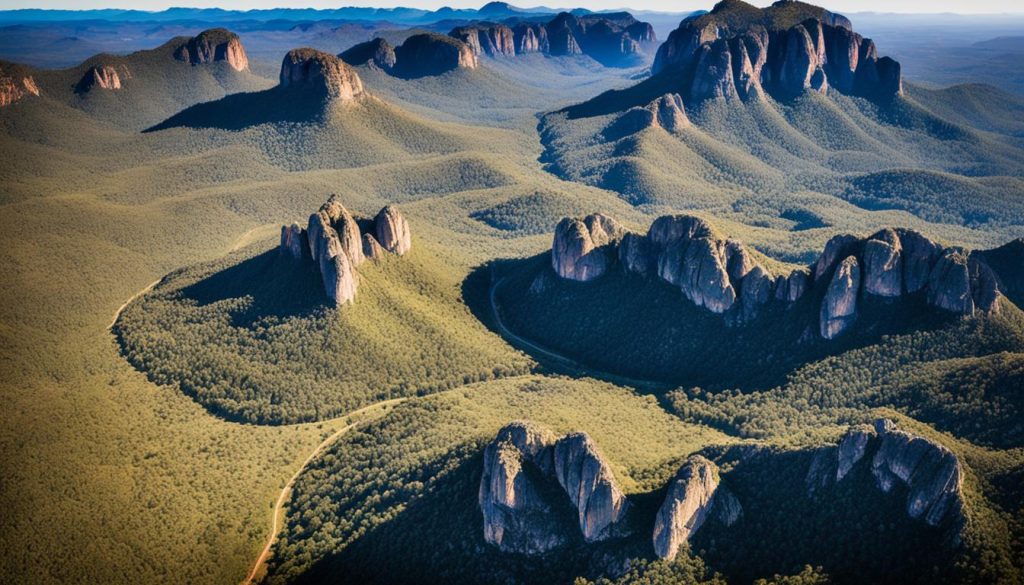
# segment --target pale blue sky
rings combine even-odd
[[[347,0],[301,0],[293,3],[274,0],[0,0],[0,9],[25,8],[50,8],[73,9],[104,8],[130,8],[148,10],[159,10],[172,6],[216,7],[231,9],[290,7],[333,8],[349,5],[384,7],[403,6],[435,9],[442,6],[462,7],[478,7],[487,0]],[[1024,13],[1024,0],[833,0],[820,3],[833,11],[849,13],[869,11],[927,13],[947,12],[968,13]],[[628,8],[638,10],[651,10],[681,12],[710,8],[715,1],[673,0],[587,0],[578,2],[557,1],[545,2],[510,2],[514,4],[526,6],[542,4],[558,7],[579,6],[596,9]],[[752,0],[752,4],[767,5],[773,0]]]

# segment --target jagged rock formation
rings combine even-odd
[[[908,518],[922,521],[931,526],[940,526],[948,521],[957,528],[963,521],[962,469],[956,455],[939,443],[899,429],[890,419],[879,419],[870,427],[851,427],[836,446],[820,448],[815,455],[805,481],[812,494],[837,482],[843,481],[861,461],[870,460],[870,472],[878,489],[887,494],[898,484],[907,490],[906,511]]]
[[[370,234],[361,234],[358,222],[333,194],[309,219],[305,231],[297,224],[282,226],[279,248],[280,253],[297,261],[311,260],[321,275],[326,294],[336,306],[354,302],[359,282],[357,268],[368,258],[379,260],[387,251],[400,256],[411,250],[411,233],[407,222],[397,208],[389,205],[380,211],[372,225],[378,237],[382,232],[396,236],[388,241],[391,247],[383,246]],[[303,251],[308,248],[309,256]]]
[[[622,114],[603,131],[605,137],[612,140],[650,128],[661,128],[670,133],[678,132],[690,126],[690,122],[685,112],[685,107],[681,97],[677,94],[670,93],[652,101],[647,106],[631,108]]]
[[[435,34],[418,34],[409,37],[395,50],[396,58],[395,71],[400,75],[406,77],[419,77],[439,74],[458,69],[475,69],[477,65],[476,57],[469,45],[453,37]]]
[[[717,466],[703,456],[695,455],[686,461],[669,484],[665,499],[656,516],[653,534],[654,550],[658,557],[671,560],[676,556],[680,545],[689,540],[712,515],[728,527],[734,524],[742,513],[742,508],[734,496],[725,488],[721,486]]]
[[[366,42],[358,44],[343,52],[338,56],[345,62],[352,65],[371,64],[385,71],[389,71],[395,66],[397,59],[394,47],[384,39],[379,37]]]
[[[587,433],[574,433],[557,440],[553,447],[553,464],[556,478],[578,511],[579,526],[585,540],[591,542],[605,539],[614,535],[615,526],[624,517],[627,507],[625,496],[617,486],[611,469]]]
[[[884,99],[902,94],[901,72],[899,63],[887,57],[879,58],[874,43],[854,32],[848,19],[811,5],[782,0],[765,9],[759,9],[740,0],[722,0],[709,13],[684,20],[659,49],[651,73],[671,77],[685,98],[695,101],[717,98],[745,100],[761,96],[766,91],[780,98],[790,98],[806,91],[827,92],[830,87],[845,94]]]
[[[960,248],[944,248],[916,231],[902,228],[886,228],[865,239],[845,234],[831,238],[815,264],[783,274],[775,274],[739,241],[719,237],[707,222],[694,216],[676,215],[658,217],[645,235],[628,233],[614,220],[598,213],[583,219],[565,218],[556,226],[551,255],[552,267],[559,277],[584,282],[603,276],[617,262],[625,272],[661,280],[678,287],[688,300],[726,318],[729,324],[746,324],[756,319],[762,308],[774,301],[792,305],[811,292],[819,297],[819,333],[823,339],[834,339],[849,330],[857,321],[859,302],[868,296],[891,300],[916,294],[933,307],[963,315],[997,312],[1005,281],[1019,286],[1024,259],[1024,243],[1013,248],[1019,252],[993,256],[994,251],[968,252]],[[994,268],[985,258],[999,258]]]
[[[223,28],[216,28],[204,31],[194,37],[182,40],[180,44],[174,52],[175,59],[197,65],[221,61],[225,62],[237,71],[247,70],[249,66],[247,56],[238,35]]]
[[[0,107],[6,107],[28,96],[40,96],[40,91],[33,77],[27,68],[12,63],[0,62]]]
[[[97,65],[89,68],[78,83],[75,89],[76,93],[86,93],[95,88],[106,90],[120,90],[122,87],[122,73],[125,80],[130,79],[131,75],[126,66],[122,65],[118,68],[111,65]]]
[[[332,100],[347,101],[355,99],[363,94],[363,86],[360,78],[352,68],[335,56],[312,48],[302,48],[289,51],[283,59],[279,77],[279,87],[305,89]]]
[[[581,220],[576,218],[565,218],[557,224],[552,249],[552,265],[556,273],[563,278],[585,282],[600,277],[606,272],[614,257],[613,245],[624,233],[624,229],[614,220],[602,214],[592,214]]]
[[[491,56],[514,56],[516,52],[516,45],[513,30],[505,24],[485,23],[478,23],[473,25],[457,27],[450,31],[449,35],[466,43],[477,56],[484,54]]]
[[[552,511],[562,503],[545,498],[546,487],[558,486],[577,510],[579,532],[588,543],[617,536],[628,509],[626,498],[617,485],[612,471],[592,440],[584,433],[574,433],[558,439],[548,430],[528,422],[514,422],[502,428],[484,450],[484,467],[477,499],[484,517],[484,535],[486,540],[504,551],[531,554],[543,553],[568,541],[570,535],[556,521]]]
[[[550,44],[546,26],[542,24],[530,23],[519,23],[513,27],[513,37],[516,54],[539,53],[550,53]]]

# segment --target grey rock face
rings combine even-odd
[[[964,250],[955,248],[946,249],[937,261],[929,277],[927,301],[934,306],[953,312],[963,314],[973,314],[975,306],[971,291],[971,280],[968,265],[968,257]]]
[[[681,215],[670,215],[657,218],[649,228],[648,238],[656,247],[663,248],[678,241],[712,237],[712,231],[710,225],[702,219],[693,216]]]
[[[881,440],[881,444],[872,461],[872,473],[880,490],[887,493],[899,482],[908,488],[907,513],[911,519],[923,518],[930,526],[939,526],[948,515],[959,515],[962,507],[962,474],[959,462],[955,455],[945,447],[933,441],[899,430],[892,421],[884,419],[875,422],[875,429]]]
[[[484,536],[486,541],[503,551],[531,555],[544,553],[565,543],[568,538],[551,518],[552,512],[550,504],[541,497],[539,488],[526,467],[537,464],[546,454],[550,466],[550,451],[554,438],[551,432],[527,422],[514,422],[501,429],[496,438],[484,449],[484,467],[478,492],[478,500],[484,519]]]
[[[411,230],[407,221],[396,207],[390,205],[383,208],[375,218],[375,230],[378,242],[386,250],[401,256],[411,250],[412,244]]]
[[[354,302],[358,285],[358,276],[338,238],[338,234],[333,229],[325,232],[323,248],[318,261],[323,283],[328,297],[338,306]]]
[[[372,234],[367,233],[362,235],[362,251],[365,258],[376,261],[383,257],[386,251]]]
[[[513,30],[505,24],[489,24],[485,25],[474,25],[457,27],[448,34],[466,43],[471,49],[475,55],[485,54],[491,56],[512,56],[516,54],[516,45]]]
[[[795,270],[787,276],[778,276],[775,289],[775,298],[778,300],[793,303],[800,299],[810,286],[810,274],[803,270]]]
[[[680,545],[689,540],[713,514],[728,526],[736,522],[742,513],[740,503],[725,489],[720,487],[717,465],[697,454],[687,460],[670,483],[665,498],[656,516],[653,534],[653,543],[655,552],[659,558],[672,560],[676,556]]]
[[[625,234],[625,230],[614,220],[602,214],[592,214],[582,220],[575,218],[563,218],[556,227],[552,249],[552,265],[556,273],[563,278],[584,282],[600,277],[606,272],[615,256],[611,245],[619,240]]]
[[[301,260],[308,245],[306,241],[306,232],[296,222],[288,226],[282,226],[279,250],[285,254],[296,260]]]
[[[626,271],[646,276],[653,271],[652,261],[653,257],[651,245],[646,237],[631,232],[624,235],[618,248],[618,259]]]
[[[848,430],[839,443],[837,454],[837,466],[835,480],[840,482],[864,456],[869,443],[876,435],[875,430],[869,427],[865,428],[856,427]]]
[[[903,286],[906,292],[911,293],[917,292],[927,285],[933,268],[942,251],[942,247],[918,232],[906,229],[897,229],[897,233],[902,246]]]
[[[484,469],[478,494],[478,501],[484,517],[484,534],[487,541],[505,551],[532,554],[542,553],[565,543],[569,537],[558,524],[552,507],[559,503],[546,500],[537,482],[546,481],[557,482],[578,512],[579,530],[586,541],[593,542],[617,535],[629,504],[616,484],[611,470],[593,442],[585,433],[571,434],[557,440],[549,430],[528,422],[514,422],[502,428],[484,452]]]
[[[826,339],[833,339],[848,329],[853,323],[857,315],[857,297],[861,280],[860,268],[856,258],[848,255],[840,264],[836,270],[830,283],[823,301],[820,314],[820,335]]]
[[[885,297],[892,297],[901,296],[903,289],[903,283],[902,248],[900,238],[893,229],[885,229],[872,236],[864,244],[863,250],[864,272],[864,288],[867,293]]]
[[[709,99],[725,99],[738,96],[732,69],[732,55],[729,49],[728,42],[724,39],[719,39],[698,49],[694,78],[689,93],[690,100],[701,101]]]
[[[565,436],[554,444],[553,463],[555,476],[577,509],[580,529],[586,541],[591,542],[605,539],[613,535],[617,524],[624,518],[628,505],[624,495],[616,484],[612,471],[589,436],[584,433],[576,433]]]
[[[840,259],[844,258],[852,253],[859,243],[859,239],[855,236],[848,234],[841,234],[832,237],[826,244],[822,253],[819,257],[814,266],[813,274],[815,282],[819,281],[829,273]]]

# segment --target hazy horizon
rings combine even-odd
[[[349,7],[387,8],[404,7],[432,10],[447,6],[454,8],[477,8],[485,4],[486,0],[384,0],[380,2],[362,2],[338,4],[329,0],[307,0],[290,4],[282,4],[276,0],[220,0],[183,3],[172,0],[102,0],[94,2],[82,2],[78,0],[46,0],[42,1],[0,0],[0,10],[32,9],[81,10],[110,9],[132,9],[158,12],[173,7],[200,8],[221,8],[227,10],[240,10],[286,8],[327,9]],[[833,2],[816,2],[834,11],[849,13],[875,12],[879,13],[934,14],[949,13],[969,15],[988,14],[1024,14],[1024,8],[1017,6],[1012,7],[1004,0],[904,0],[897,2],[889,0],[837,0]],[[551,3],[531,2],[510,3],[520,7],[549,6],[555,8],[582,7],[594,10],[624,9],[638,11],[685,12],[711,8],[715,1],[692,1],[676,2],[668,0],[641,2],[626,0],[590,0],[568,4],[560,1]],[[771,4],[773,0],[750,0],[753,5],[764,6]]]

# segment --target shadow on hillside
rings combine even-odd
[[[181,290],[182,297],[194,300],[201,306],[234,299],[251,298],[253,303],[246,310],[233,314],[234,326],[246,326],[257,320],[267,316],[286,317],[307,315],[326,306],[328,300],[322,289],[320,278],[309,260],[295,261],[291,257],[282,255],[276,247],[211,275]]]
[[[263,91],[233,94],[220,99],[191,106],[162,122],[143,131],[152,132],[179,127],[198,129],[209,128],[228,130],[239,130],[262,124],[315,122],[322,119],[325,109],[324,99],[320,96],[297,90],[284,89],[277,87]]]

